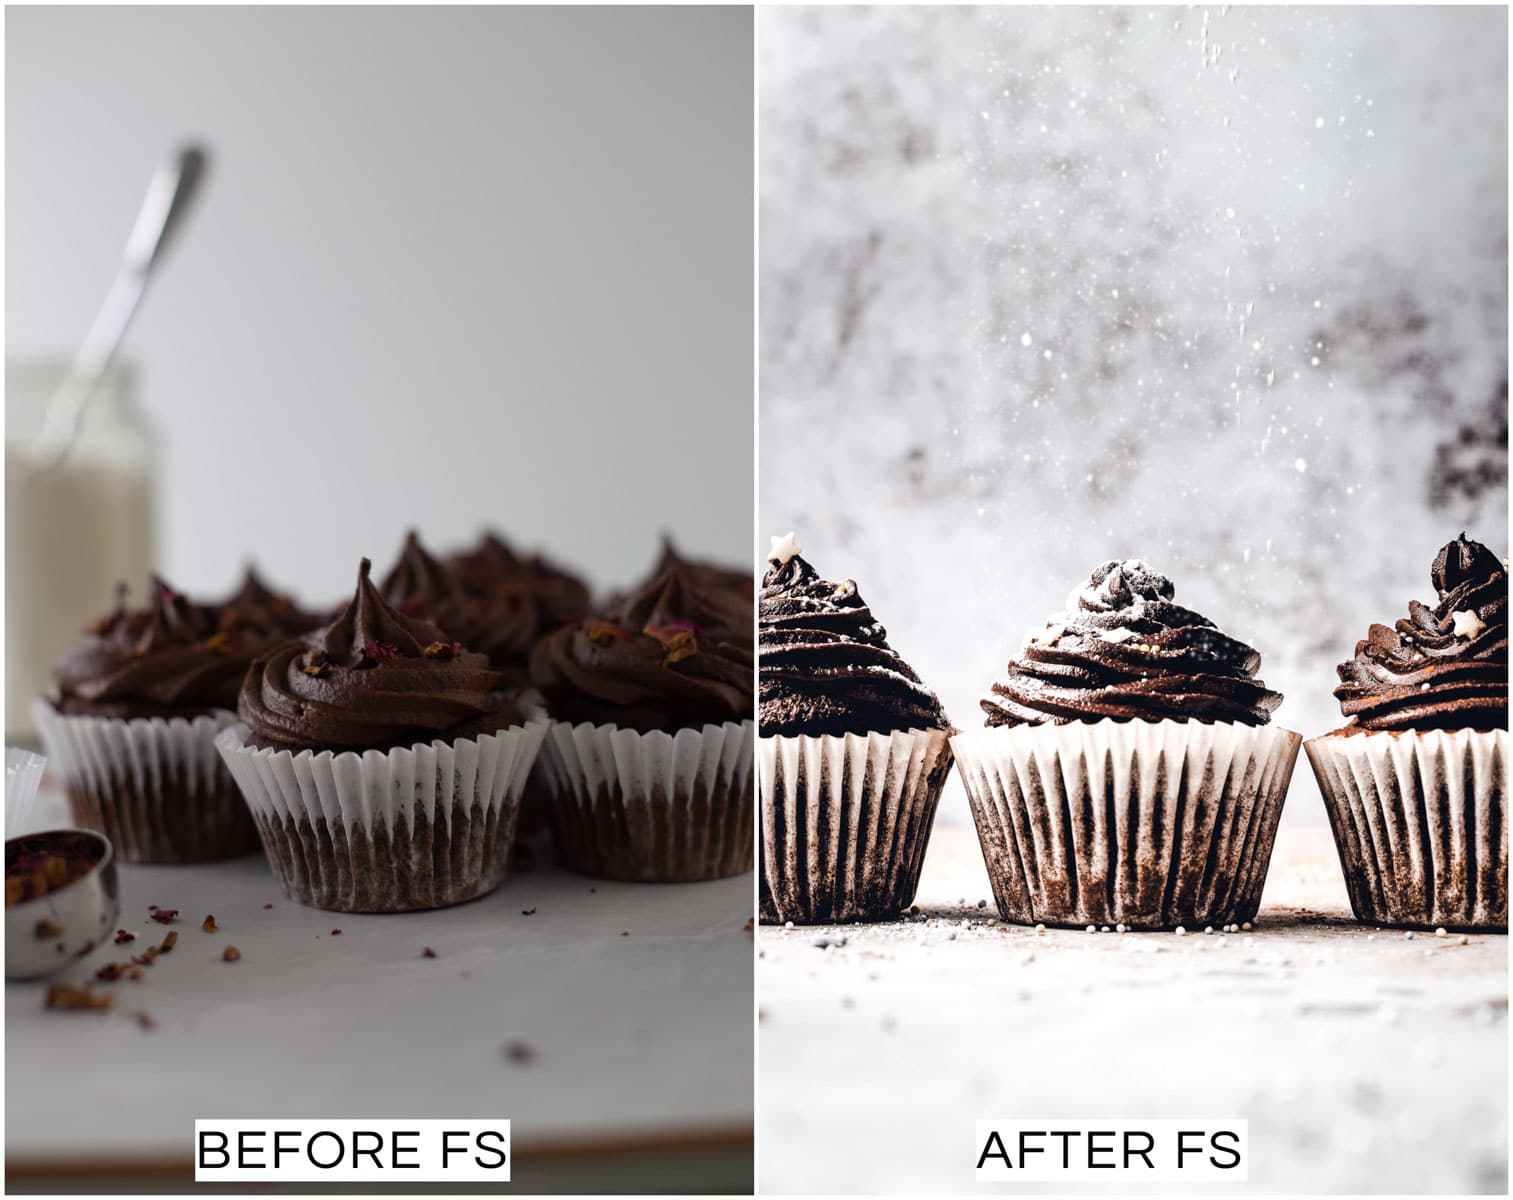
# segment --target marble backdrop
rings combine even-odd
[[[806,555],[826,577],[856,579],[899,650],[937,690],[958,726],[980,722],[977,700],[1018,644],[1100,560],[1140,556],[1176,579],[1178,599],[1262,651],[1262,678],[1287,697],[1276,719],[1308,736],[1339,725],[1334,670],[1373,621],[1392,621],[1432,594],[1427,571],[1438,546],[1463,530],[1507,554],[1507,15],[1500,9],[1236,9],[768,9],[760,17],[761,524],[772,534],[795,528]],[[1288,820],[1323,821],[1317,793],[1302,757]],[[941,819],[966,820],[964,798],[952,790]]]

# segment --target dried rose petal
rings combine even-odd
[[[129,968],[129,964],[121,963],[107,963],[96,971],[95,978],[101,982],[115,982],[124,977]]]
[[[618,625],[609,621],[595,619],[587,622],[584,629],[585,636],[594,644],[602,646],[610,645],[622,640],[627,636],[625,631]]]
[[[528,909],[522,910],[522,915],[527,916],[533,915],[537,912],[537,908],[534,906]]]
[[[234,640],[230,633],[223,630],[206,639],[205,647],[212,652],[225,655],[231,653],[234,648]]]
[[[178,937],[177,931],[170,930],[159,948],[161,953],[167,953],[171,951],[177,943]]]
[[[236,946],[227,946],[223,952],[223,961],[230,962],[238,961],[242,954]]]
[[[151,919],[161,924],[167,925],[170,924],[177,918],[179,909],[154,908],[150,915]]]
[[[219,931],[213,914],[206,916],[202,924],[202,931],[209,934]]]
[[[397,645],[387,642],[380,642],[370,640],[363,645],[362,649],[364,657],[374,662],[396,660],[401,656]]]
[[[113,1004],[113,993],[96,994],[90,984],[76,985],[65,983],[55,983],[50,986],[45,999],[45,1007],[49,1009],[75,1010],[106,1009]]]
[[[674,622],[660,626],[646,626],[643,632],[661,643],[664,649],[664,665],[669,665],[690,657],[699,651],[694,627],[689,622]]]
[[[424,657],[438,658],[444,660],[455,658],[463,652],[464,648],[460,642],[438,642],[429,643],[421,652]]]
[[[48,940],[62,936],[65,932],[63,928],[53,921],[47,918],[39,919],[34,928],[34,936],[38,941]]]
[[[121,945],[136,941],[138,934],[122,929],[118,930],[114,938],[114,944]]]
[[[430,947],[424,947],[422,951],[422,958],[435,959],[437,956],[436,952]]]
[[[150,1014],[144,1011],[140,1011],[135,1014],[135,1019],[139,1027],[149,1031],[156,1028],[156,1021]]]

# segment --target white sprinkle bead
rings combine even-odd
[[[1437,927],[1434,932],[1436,937],[1444,938],[1448,936],[1448,933],[1445,927]]]
[[[1407,931],[1404,936],[1406,940],[1414,940],[1416,934],[1412,931]]]
[[[1035,926],[1035,932],[1039,934],[1044,934],[1046,931],[1046,926],[1042,923],[1037,923]]]
[[[1090,923],[1086,928],[1086,932],[1090,934],[1096,933],[1097,931],[1096,927]]]
[[[1253,926],[1251,922],[1244,922],[1240,928],[1245,931],[1248,932],[1252,930]]]
[[[1116,925],[1116,932],[1122,934],[1128,932],[1127,928],[1123,923]]]
[[[1210,935],[1214,932],[1213,927],[1211,925],[1204,927],[1204,932],[1206,935]]]
[[[1178,925],[1174,931],[1175,935],[1180,936],[1185,936],[1187,932],[1185,927]]]
[[[784,927],[785,930],[792,930],[794,927],[794,922],[790,920],[785,922]]]

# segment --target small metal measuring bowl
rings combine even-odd
[[[70,965],[100,945],[108,936],[119,916],[119,885],[112,843],[98,833],[73,828],[19,836],[6,841],[6,867],[8,884],[14,867],[27,855],[57,855],[68,861],[87,856],[95,861],[84,873],[37,897],[5,905],[5,975],[8,980],[32,979],[48,975]]]

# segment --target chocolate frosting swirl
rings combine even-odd
[[[239,682],[256,650],[267,643],[265,630],[235,626],[218,628],[218,607],[196,604],[153,575],[149,586],[151,602],[141,610],[126,607],[127,585],[118,585],[116,608],[89,628],[83,639],[55,661],[52,670],[57,690],[51,700],[58,712],[121,719],[193,717],[235,707]]]
[[[1395,628],[1373,623],[1366,639],[1357,643],[1354,658],[1337,667],[1340,683],[1334,691],[1344,714],[1355,722],[1347,730],[1499,729],[1508,727],[1508,578],[1506,564],[1481,543],[1467,540],[1464,533],[1439,551],[1430,574],[1439,599],[1434,609],[1410,600],[1408,617],[1396,621]]]
[[[415,530],[408,533],[399,561],[379,585],[384,598],[408,615],[419,616],[431,621],[467,648],[487,655],[491,667],[505,676],[510,686],[524,686],[529,680],[529,652],[543,631],[543,602],[523,583],[500,582],[496,575],[467,579],[462,571],[437,560],[422,545]],[[492,543],[520,574],[526,570],[502,543]]]
[[[216,606],[217,624],[222,631],[242,630],[269,640],[281,640],[285,637],[310,631],[323,623],[320,615],[303,611],[290,597],[277,593],[265,584],[253,567],[248,565],[242,583],[230,597]]]
[[[591,611],[590,593],[583,581],[538,553],[519,555],[499,536],[490,531],[473,550],[454,555],[447,564],[465,590],[475,594],[517,594],[532,602],[537,612],[537,630],[538,636],[569,622],[578,621]]]
[[[430,622],[403,614],[386,603],[370,578],[371,563],[362,559],[355,596],[332,625],[301,638],[282,642],[247,672],[237,711],[250,730],[249,744],[276,749],[362,751],[491,734],[523,720],[514,703],[494,693],[500,682],[483,655],[467,651]]]
[[[555,718],[573,723],[612,724],[642,732],[675,730],[747,719],[752,715],[752,651],[749,607],[741,623],[741,609],[728,595],[701,585],[696,578],[675,567],[627,599],[613,618],[589,618],[560,629],[538,642],[531,656],[531,676]]]
[[[661,552],[650,577],[654,579],[670,569],[678,568],[705,587],[728,590],[750,602],[755,590],[753,574],[749,569],[731,567],[709,560],[685,558],[677,549],[670,535],[663,533],[661,540]]]
[[[887,643],[885,631],[860,596],[854,581],[839,583],[822,580],[812,565],[796,553],[785,561],[772,559],[763,581],[759,610],[760,680],[760,725],[762,735],[819,735],[950,728],[950,723],[937,697]]]
[[[1207,618],[1173,603],[1173,582],[1138,560],[1110,561],[1095,569],[1088,582],[1069,595],[1064,612],[1027,637],[1018,657],[981,702],[988,726],[1126,720],[1266,724],[1283,698],[1254,677],[1261,659],[1256,650],[1220,632]]]

